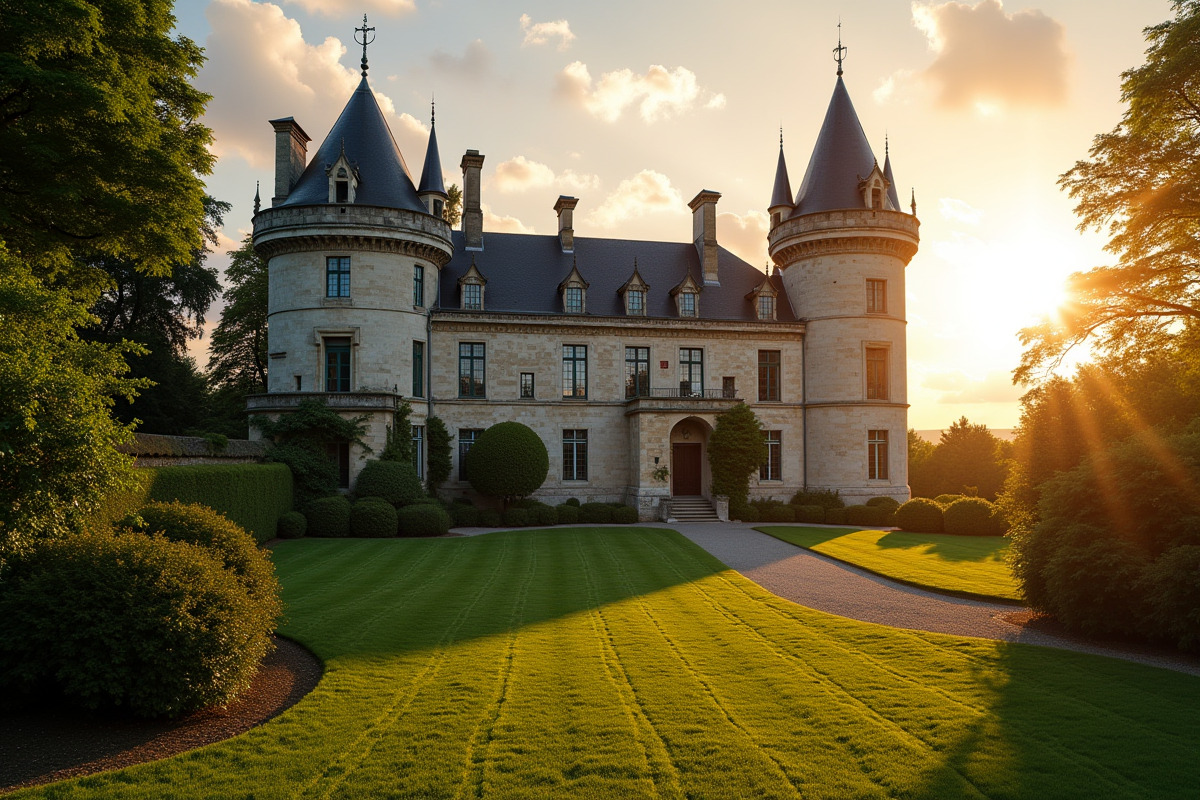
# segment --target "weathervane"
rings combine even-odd
[[[842,45],[841,38],[841,30],[842,24],[839,18],[838,29],[838,46],[833,50],[834,58],[838,65],[837,75],[841,77],[843,73],[842,67],[848,49]]]
[[[375,38],[373,35],[368,38],[368,34],[375,31],[375,27],[367,27],[367,15],[364,13],[363,22],[363,27],[355,29],[355,34],[354,38],[355,42],[362,45],[363,49],[363,54],[361,62],[361,74],[364,79],[367,75],[368,66],[367,53],[367,45],[373,42]],[[362,32],[362,41],[359,41],[358,34]]]

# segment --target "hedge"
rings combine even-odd
[[[993,504],[983,498],[965,497],[954,501],[944,508],[944,529],[947,534],[977,536],[1002,536],[1007,530],[1007,525],[999,509]]]
[[[864,505],[851,505],[844,509],[846,524],[876,527],[888,526],[892,515],[891,511],[885,507]]]
[[[292,509],[293,485],[291,472],[285,464],[246,464],[175,466],[137,469],[134,475],[138,485],[135,489],[111,496],[94,518],[102,527],[115,522],[153,501],[195,503],[212,508],[243,528],[260,544],[275,537],[279,517]]]
[[[573,525],[578,523],[579,519],[579,505],[571,504],[569,501],[560,505],[556,508],[557,524],[562,524]]]
[[[351,508],[350,523],[351,536],[361,538],[385,538],[397,536],[398,528],[397,509],[384,499],[373,497],[368,497],[357,500]]]
[[[350,535],[351,513],[351,503],[344,495],[337,495],[312,501],[304,512],[308,522],[308,535],[316,537],[346,537]]]
[[[613,513],[614,509],[609,504],[597,502],[583,503],[579,508],[579,514],[578,521],[582,524],[604,524],[613,522]]]
[[[796,523],[824,523],[826,516],[826,509],[820,505],[798,505],[793,506]]]
[[[307,519],[303,514],[297,511],[289,511],[281,516],[278,521],[277,532],[278,538],[289,539],[294,539],[304,537],[307,529]]]
[[[944,528],[943,511],[941,506],[934,500],[918,497],[910,500],[900,506],[895,513],[895,524],[905,531],[927,533],[942,533]]]
[[[449,513],[439,505],[423,504],[414,504],[397,509],[400,536],[417,537],[439,536],[448,532],[452,523]]]
[[[355,494],[359,497],[380,497],[397,507],[408,505],[426,496],[423,485],[411,463],[394,461],[368,460],[360,472],[355,483]]]
[[[638,512],[636,508],[623,505],[613,509],[612,518],[613,522],[619,524],[634,524],[638,522]]]

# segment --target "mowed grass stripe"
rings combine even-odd
[[[1062,798],[1191,797],[1200,781],[1200,679],[1075,653],[881,628],[812,611],[779,599],[738,576],[679,535],[662,529],[607,528],[504,532],[470,539],[284,542],[274,553],[290,607],[287,633],[326,657],[326,674],[318,688],[295,708],[244,736],[165,761],[16,794],[20,797],[220,798],[529,797],[916,797]],[[344,586],[344,576],[374,581],[380,585]]]

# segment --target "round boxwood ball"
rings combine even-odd
[[[527,496],[542,486],[549,472],[549,458],[547,449],[535,431],[520,423],[511,421],[499,423],[485,430],[471,447],[466,456],[466,475],[472,486],[483,495],[506,500]]]
[[[968,497],[956,500],[946,507],[943,511],[945,532],[949,534],[975,536],[998,536],[1004,533],[1006,526],[996,506],[985,499]]]
[[[448,532],[452,523],[449,513],[439,505],[427,504],[414,504],[399,509],[397,513],[400,534],[404,536],[417,537],[439,536]]]
[[[308,522],[308,535],[316,537],[349,537],[351,517],[351,503],[344,495],[330,496],[312,501],[304,512]]]
[[[579,519],[579,506],[570,504],[569,502],[560,505],[556,508],[557,520],[558,524],[563,524],[572,525],[578,523]]]
[[[942,507],[936,501],[926,498],[913,498],[900,506],[895,513],[895,524],[903,530],[911,532],[936,533],[941,533],[944,527]]]
[[[356,537],[365,538],[383,538],[396,536],[398,528],[397,509],[385,500],[378,498],[363,498],[356,502],[351,508],[351,534]]]
[[[359,497],[380,497],[397,507],[407,505],[425,496],[425,491],[420,479],[411,463],[394,461],[372,460],[365,464],[355,483],[355,494]]]
[[[307,520],[303,514],[297,511],[290,511],[281,515],[277,523],[277,534],[280,538],[289,539],[301,538],[305,535],[307,528]]]

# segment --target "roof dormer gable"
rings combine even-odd
[[[681,282],[670,290],[669,295],[675,299],[677,312],[680,317],[699,317],[699,294],[703,290],[703,286],[695,280],[689,270]]]
[[[890,183],[876,160],[869,175],[865,178],[860,177],[858,186],[864,207],[879,210],[897,210],[891,201],[888,190]]]
[[[481,273],[472,257],[471,265],[463,276],[457,280],[460,293],[460,309],[484,311],[484,294],[487,281],[486,277]]]
[[[563,309],[568,313],[586,313],[586,291],[590,285],[583,277],[578,268],[576,260],[573,259],[572,268],[569,274],[558,286]]]
[[[774,285],[769,274],[765,274],[761,282],[753,289],[745,295],[745,299],[753,303],[756,319],[770,321],[777,319],[777,302],[778,290]]]
[[[626,314],[634,316],[644,316],[646,312],[646,300],[650,287],[641,276],[638,269],[637,262],[635,257],[633,274],[618,290],[618,294],[624,302]]]
[[[336,161],[325,169],[328,180],[328,203],[354,203],[359,183],[361,178],[357,166],[349,160],[343,148]]]

